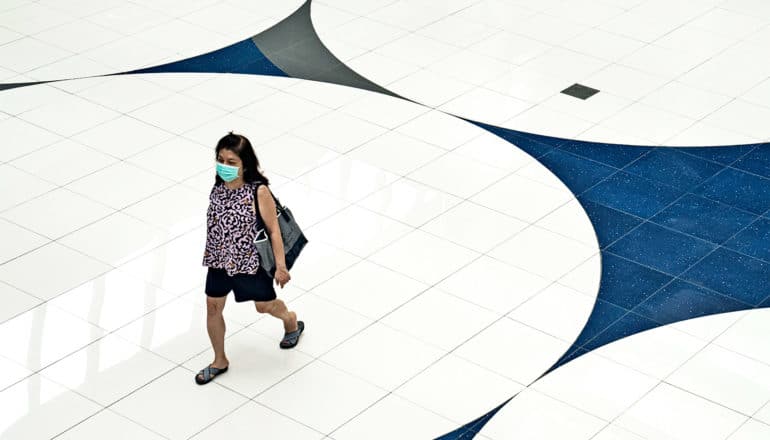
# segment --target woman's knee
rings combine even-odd
[[[212,298],[207,298],[206,304],[207,312],[207,316],[214,317],[221,316],[223,312],[224,306],[224,301],[211,299]]]
[[[280,299],[276,299],[276,300],[260,302],[255,302],[256,308],[259,313],[266,313],[270,314],[275,310],[279,310],[283,303]]]

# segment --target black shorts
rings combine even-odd
[[[227,273],[224,269],[218,269],[209,267],[207,275],[205,289],[206,295],[210,297],[225,297],[230,291],[234,292],[236,302],[255,301],[262,302],[276,299],[276,293],[273,284],[273,279],[260,267],[257,274],[237,274],[231,277]]]

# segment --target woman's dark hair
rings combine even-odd
[[[266,185],[270,184],[268,180],[262,173],[260,169],[260,165],[252,146],[249,140],[244,136],[230,132],[218,141],[215,151],[215,161],[218,158],[220,151],[224,149],[229,150],[238,155],[242,162],[244,181],[248,183],[259,181]],[[218,184],[225,182],[217,174],[214,181]]]

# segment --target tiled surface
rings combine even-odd
[[[75,128],[42,135],[32,149],[5,157],[3,179],[28,182],[0,213],[8,241],[0,268],[7,303],[0,330],[23,337],[7,338],[1,356],[9,362],[7,388],[36,373],[103,411],[86,420],[73,409],[71,423],[51,426],[66,436],[94,436],[113,422],[138,436],[175,438],[204,437],[250,429],[231,421],[243,413],[275,424],[275,433],[295,433],[298,438],[349,437],[394,413],[430,414],[421,430],[437,435],[457,427],[519,391],[558,358],[586,320],[597,288],[599,266],[590,266],[575,300],[585,305],[576,318],[555,328],[542,310],[507,316],[539,293],[599,251],[593,229],[572,193],[542,166],[501,139],[469,123],[386,97],[356,106],[370,95],[359,90],[341,107],[335,93],[257,77],[177,76],[191,85],[170,91],[158,77],[115,78],[116,87],[130,87],[131,95],[105,93],[110,80],[83,89],[83,99],[121,115],[105,121],[99,112],[83,114]],[[242,123],[255,129],[257,152],[282,199],[294,208],[311,241],[293,275],[293,288],[280,293],[309,325],[300,347],[287,353],[275,347],[283,331],[280,324],[232,302],[226,310],[231,373],[207,388],[196,388],[192,374],[211,360],[200,288],[204,280],[199,256],[203,245],[206,198],[211,182],[209,150],[216,137]],[[549,348],[530,363],[509,372],[510,354],[479,361],[474,353],[488,352],[500,320],[526,335],[530,324],[548,331],[534,331]],[[215,80],[220,88],[248,86],[257,93],[234,112],[202,92],[202,85]],[[174,415],[166,418],[152,403],[158,395],[173,396]],[[257,110],[274,106],[299,110],[282,118],[264,119]],[[456,393],[442,384],[462,380],[467,392]],[[21,122],[13,132],[48,133]],[[523,344],[512,352],[539,352],[538,344]],[[518,203],[506,198],[505,189],[515,187],[520,192]],[[402,109],[400,113],[370,111],[376,105]],[[425,399],[438,386],[450,394]],[[533,193],[545,196],[544,203],[529,205]],[[38,124],[51,114],[39,111],[31,121]],[[397,156],[389,149],[394,143],[404,146]],[[17,421],[11,424],[29,435],[29,428]],[[465,168],[465,179],[458,179],[453,170]],[[563,255],[555,266],[548,253]],[[42,266],[49,267],[47,277],[38,276]],[[195,412],[196,423],[182,422]],[[74,167],[56,166],[74,159]],[[24,121],[24,113],[9,119]]]
[[[2,438],[102,438],[107,430],[132,438],[216,438],[260,433],[268,438],[432,438],[463,425],[515,395],[476,438],[764,438],[769,428],[765,308],[769,306],[767,238],[770,185],[766,147],[650,149],[657,145],[722,145],[766,141],[768,9],[756,2],[531,2],[457,0],[440,5],[409,2],[314,0],[313,20],[323,41],[358,73],[406,97],[471,119],[565,139],[488,129],[509,143],[441,111],[379,95],[314,82],[236,75],[170,75],[105,77],[0,91],[0,130],[9,145],[0,156],[0,200],[0,294],[3,298],[0,398],[5,415]],[[242,40],[290,15],[299,2],[169,1],[158,3],[16,1],[0,6],[0,71],[3,83],[116,72],[181,59]],[[241,304],[226,308],[231,372],[206,389],[194,386],[191,375],[210,360],[199,269],[206,195],[211,185],[210,148],[229,129],[249,134],[281,197],[290,202],[312,240],[282,297],[307,320],[309,329],[297,351],[278,351],[281,325]],[[558,92],[577,81],[602,91],[584,102]],[[648,145],[643,147],[579,142],[572,139]]]

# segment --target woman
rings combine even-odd
[[[207,383],[228,370],[229,364],[224,348],[225,323],[222,312],[229,292],[234,292],[236,302],[254,301],[257,312],[269,314],[283,321],[285,332],[283,340],[279,344],[282,349],[296,347],[305,324],[297,320],[296,313],[288,310],[284,302],[277,298],[272,279],[282,288],[291,279],[286,265],[275,201],[268,187],[269,181],[261,172],[258,161],[251,144],[247,138],[230,132],[219,141],[216,147],[216,179],[210,194],[210,203],[207,214],[207,236],[203,265],[208,267],[205,290],[207,307],[207,329],[214,352],[214,361],[196,375],[196,382],[201,385]],[[276,267],[273,278],[260,267],[260,258],[254,245],[256,232],[262,225],[266,227],[274,249]]]

